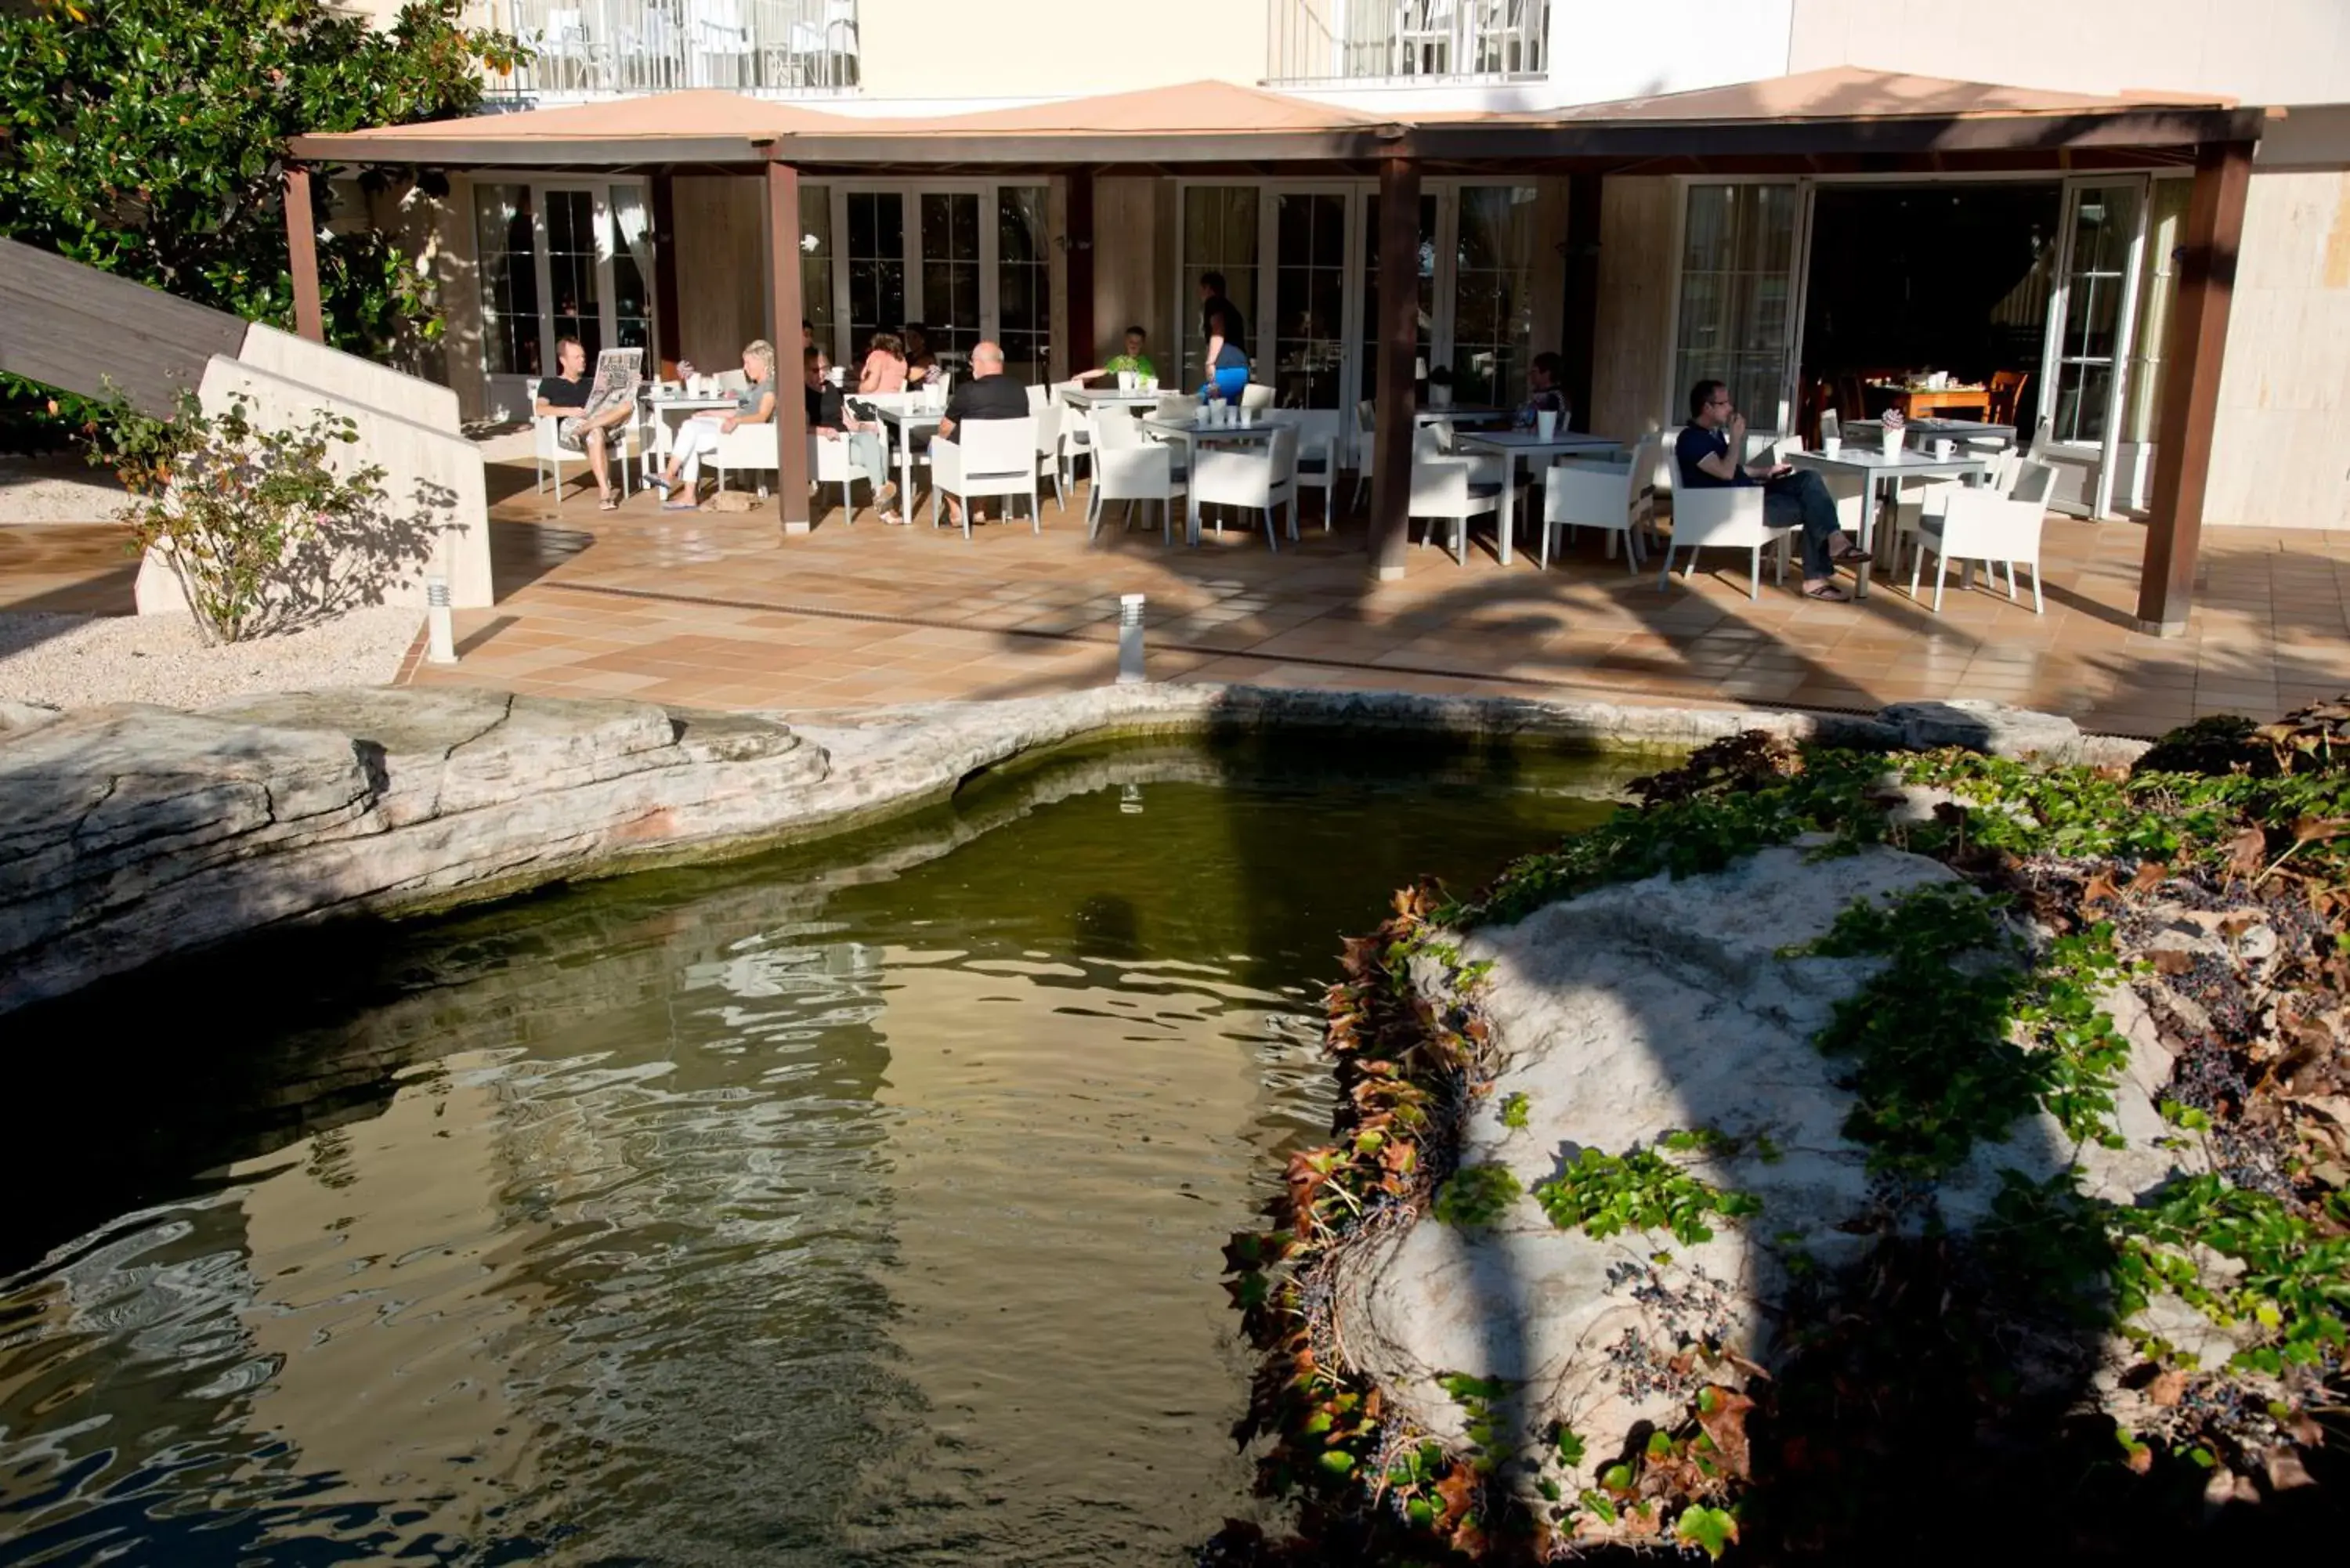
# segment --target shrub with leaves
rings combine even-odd
[[[321,0],[33,0],[0,8],[1,234],[247,319],[292,325],[282,177],[288,137],[448,118],[473,112],[483,98],[483,69],[509,70],[524,53],[510,36],[462,26],[463,0],[415,0],[386,31]],[[312,182],[323,308],[329,342],[377,356],[397,342],[437,334],[437,317],[416,262],[381,231],[344,222],[327,232],[331,195],[324,179]],[[18,380],[0,387],[12,414],[44,407],[48,396]],[[78,400],[61,400],[63,419],[77,424],[87,414]],[[381,189],[388,177],[375,171],[361,180]]]
[[[256,420],[250,397],[234,392],[218,416],[207,414],[192,393],[182,392],[173,419],[161,421],[118,404],[99,440],[133,498],[120,514],[140,551],[159,548],[177,576],[198,623],[213,641],[231,642],[293,628],[313,617],[342,607],[338,566],[351,555],[379,550],[409,531],[385,516],[384,470],[370,464],[341,474],[328,462],[332,448],[358,441],[352,421],[320,410],[295,428],[274,428]],[[406,553],[421,557],[431,549],[421,538],[406,545]]]

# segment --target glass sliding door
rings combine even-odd
[[[1463,185],[1459,190],[1451,363],[1454,400],[1461,404],[1513,407],[1523,399],[1533,334],[1533,268],[1537,190],[1530,186]]]
[[[803,183],[800,189],[801,276],[803,315],[812,325],[816,341],[837,364],[849,364],[854,369],[847,346],[837,333],[838,313],[835,295],[835,254],[831,191],[827,185]]]
[[[931,351],[961,368],[983,334],[981,276],[980,195],[974,192],[931,192],[919,195],[920,224],[919,304],[914,306]]]
[[[2191,178],[2175,177],[2152,180],[2132,337],[2127,352],[2123,400],[2121,471],[2110,492],[2116,504],[2133,509],[2143,505],[2149,487],[2163,382],[2167,340],[2176,299],[2178,254],[2183,245]]]
[[[553,363],[552,347],[566,337],[577,337],[586,349],[591,365],[604,345],[599,230],[596,196],[592,189],[556,187],[545,189],[545,260],[550,330],[548,362]]]
[[[1687,421],[1686,391],[1700,379],[1722,379],[1754,431],[1791,430],[1794,314],[1793,304],[1800,192],[1794,183],[1700,183],[1688,186],[1671,387],[1665,416],[1669,426]]]
[[[842,259],[846,273],[849,354],[861,357],[877,331],[897,332],[907,321],[907,287],[905,198],[898,192],[849,191],[845,193],[846,247]]]
[[[474,186],[476,262],[483,315],[484,369],[491,377],[537,377],[543,373],[533,192],[526,183],[484,183]]]
[[[2077,176],[2067,182],[2058,290],[2051,304],[2044,384],[2048,389],[2042,431],[2043,453],[2056,460],[2061,472],[2053,504],[2101,516],[2110,508],[2125,414],[2123,379],[2133,340],[2148,185],[2144,176]]]
[[[654,356],[652,279],[655,268],[650,210],[642,187],[619,183],[609,188],[609,211],[613,242],[609,247],[612,279],[612,347],[644,348],[646,369],[650,375],[660,372]]]
[[[1261,350],[1257,289],[1261,189],[1254,185],[1190,187],[1183,192],[1177,301],[1181,337],[1177,375],[1180,385],[1195,389],[1204,380],[1203,348],[1197,288],[1201,275],[1213,270],[1225,275],[1229,298],[1247,321],[1251,353]]]
[[[1346,366],[1346,298],[1350,196],[1346,192],[1281,192],[1273,196],[1274,239],[1273,306],[1258,326],[1256,379],[1274,385],[1277,407],[1333,410],[1342,408]]]
[[[1048,187],[1004,185],[996,191],[997,335],[1006,358],[1006,373],[1028,384],[1042,384],[1049,379],[1051,305]]]
[[[1380,322],[1378,301],[1380,199],[1375,190],[1365,196],[1365,245],[1357,400],[1377,399]],[[1425,365],[1430,359],[1434,328],[1439,197],[1430,192],[1419,198],[1419,254],[1417,260],[1418,295],[1416,311],[1415,364]]]

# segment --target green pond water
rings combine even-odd
[[[1230,1436],[1253,1365],[1218,1280],[1220,1244],[1271,1192],[1283,1152],[1327,1128],[1317,1005],[1342,937],[1376,924],[1392,888],[1424,872],[1466,884],[1607,809],[1597,796],[1638,767],[1587,759],[1470,756],[1405,741],[1372,748],[1132,746],[1066,753],[970,785],[952,802],[877,829],[756,860],[569,888],[451,919],[279,938],[136,976],[0,1025],[12,1110],[0,1161],[0,1563],[186,1565],[540,1562],[601,1565],[1183,1563],[1225,1517],[1266,1519]]]

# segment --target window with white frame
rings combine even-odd
[[[585,347],[591,363],[605,344],[601,302],[598,232],[592,190],[556,187],[546,192],[546,255],[554,343],[574,337]]]
[[[1376,399],[1380,326],[1378,299],[1380,198],[1374,192],[1365,197],[1365,249],[1358,400]],[[1434,327],[1439,196],[1430,192],[1419,197],[1417,320],[1415,364],[1422,367],[1429,361]]]
[[[1349,197],[1346,192],[1287,192],[1274,197],[1276,237],[1273,306],[1257,328],[1271,352],[1271,376],[1258,375],[1274,385],[1278,405],[1286,408],[1336,409],[1341,407],[1347,337],[1345,320]]]
[[[801,278],[803,316],[812,326],[816,342],[832,355],[845,351],[835,348],[836,307],[834,295],[834,259],[831,192],[827,185],[805,183],[800,187]]]
[[[929,348],[937,355],[953,355],[962,363],[982,335],[981,289],[980,195],[973,191],[924,192],[919,196],[922,323]]]
[[[847,306],[851,353],[862,354],[877,331],[896,332],[906,320],[905,232],[905,197],[898,192],[849,191],[845,197]]]
[[[489,379],[531,379],[554,372],[557,341],[576,337],[591,358],[606,348],[639,348],[650,351],[656,341],[654,240],[646,190],[639,181],[590,184],[484,179],[473,185],[475,253],[483,327],[483,370]],[[493,395],[494,406],[514,396],[512,382]]]

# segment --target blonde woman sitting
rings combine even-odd
[[[775,350],[764,339],[753,341],[743,350],[743,369],[748,384],[736,397],[735,410],[711,410],[698,412],[684,421],[677,433],[668,466],[652,483],[664,495],[663,510],[692,510],[698,507],[698,486],[702,459],[715,452],[721,436],[744,425],[768,423],[775,418]],[[673,498],[671,492],[682,488],[683,497]]]

